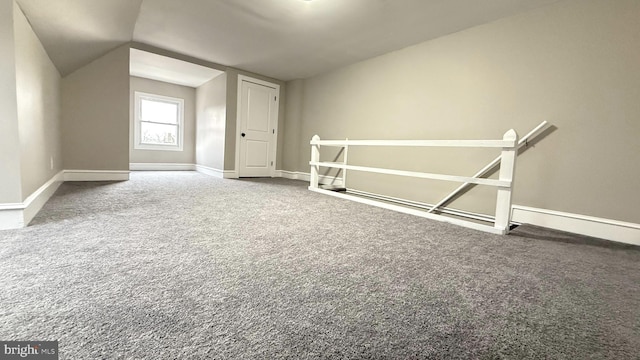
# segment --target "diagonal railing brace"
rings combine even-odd
[[[529,140],[533,139],[545,130],[549,125],[548,121],[544,121],[524,136],[519,140],[517,148],[519,149],[527,144]],[[472,184],[472,183],[465,182],[453,191],[446,196],[440,201],[428,210],[428,214],[433,212],[448,202],[458,194]],[[499,165],[501,160],[501,156],[498,156],[492,161],[471,177],[478,178],[485,175]]]

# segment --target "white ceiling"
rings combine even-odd
[[[223,73],[222,71],[183,61],[151,53],[136,49],[130,49],[130,75],[166,82],[196,88]]]
[[[29,20],[51,58],[64,76],[117,46],[132,40],[226,66],[230,66],[283,80],[308,77],[365,59],[555,2],[560,0],[312,0],[107,0],[16,0]]]

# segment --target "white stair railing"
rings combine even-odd
[[[510,224],[513,186],[518,145],[518,136],[514,129],[505,132],[502,140],[321,140],[317,134],[311,139],[310,183],[309,190],[393,210],[463,226],[493,233],[504,234],[508,233]],[[352,195],[345,193],[326,190],[319,187],[319,175],[320,167],[334,168],[353,171],[385,174],[399,176],[457,182],[497,187],[497,196],[494,226],[448,217],[421,210],[396,205]],[[379,146],[402,147],[463,147],[486,148],[501,148],[500,163],[500,174],[497,180],[484,178],[420,172],[353,165],[348,165],[346,155],[341,162],[320,162],[320,146],[328,146],[348,148],[350,146]]]

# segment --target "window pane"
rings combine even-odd
[[[178,127],[175,125],[169,125],[149,123],[145,122],[140,122],[141,140],[142,144],[165,145],[169,145],[178,146],[177,138],[178,139],[177,133]]]
[[[141,120],[146,121],[150,121],[171,124],[178,124],[178,103],[173,103],[161,101],[156,101],[148,99],[140,99]]]

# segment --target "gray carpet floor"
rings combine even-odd
[[[32,223],[25,229],[0,231],[0,340],[59,340],[60,359],[312,359],[319,358],[360,359],[640,359],[640,249],[522,225],[509,236],[493,235],[308,192],[305,183],[282,179],[221,180],[193,172],[135,172],[127,183],[64,183]]]

